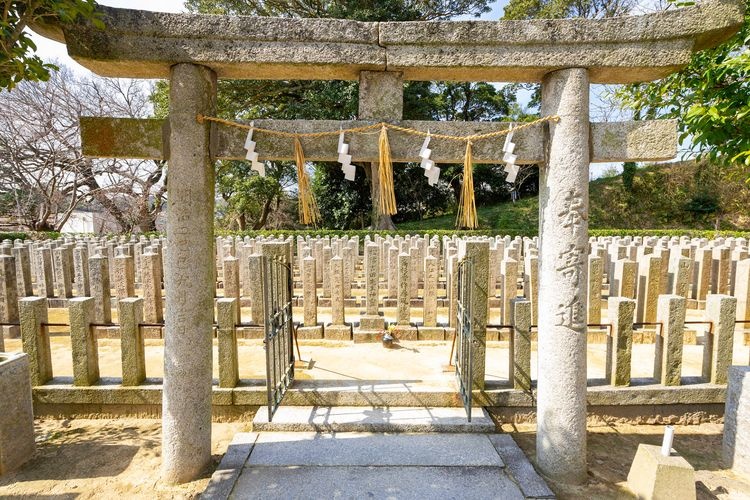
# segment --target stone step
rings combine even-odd
[[[344,466],[416,466],[449,467],[467,466],[478,467],[505,467],[504,463],[487,434],[439,433],[415,434],[396,434],[361,432],[326,433],[308,432],[260,432],[247,462],[251,466],[312,466],[321,467]]]
[[[272,498],[459,498],[463,500],[492,498],[505,499],[554,498],[553,494],[511,437],[503,434],[393,434],[358,432],[341,433],[295,432],[263,432],[237,434],[201,497],[208,500]]]
[[[473,408],[471,422],[467,422],[467,417],[463,408],[447,407],[359,407],[281,406],[276,412],[271,423],[268,419],[268,412],[262,407],[256,414],[252,424],[253,432],[292,432],[303,431],[326,432],[399,432],[490,433],[495,432],[495,425],[484,408]]]

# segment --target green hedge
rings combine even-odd
[[[23,239],[39,240],[50,239],[56,239],[60,237],[60,232],[0,232],[0,241],[8,240]]]
[[[482,236],[509,235],[513,237],[518,236],[534,236],[513,231],[479,230],[470,231],[444,230],[428,230],[424,231],[412,230],[381,230],[377,231],[363,230],[272,230],[250,231],[234,231],[216,230],[216,236],[243,236],[255,237],[312,235],[310,236],[358,236],[363,239],[367,235],[377,234],[384,235],[406,235],[427,234],[431,236]],[[709,239],[717,237],[741,237],[750,238],[750,231],[724,231],[681,229],[590,229],[589,234],[596,237],[615,236],[671,236],[704,237]],[[0,240],[30,239],[34,240],[55,239],[60,237],[60,233],[54,232],[0,232]],[[148,236],[157,233],[147,233]]]
[[[507,234],[513,237],[518,236],[535,236],[512,231],[480,230],[469,231],[465,230],[461,231],[453,230],[428,230],[424,231],[412,230],[397,230],[393,231],[383,230],[376,231],[362,230],[339,231],[335,230],[279,230],[277,231],[216,231],[216,236],[247,236],[251,237],[264,236],[295,236],[299,235],[326,236],[359,236],[363,238],[367,234],[393,235],[405,235],[426,234],[439,237],[456,235],[461,236],[492,236],[499,235],[503,236]],[[750,238],[750,231],[724,231],[681,229],[594,229],[590,229],[589,234],[596,237],[615,236],[678,236],[684,236],[701,238],[730,237],[741,237]]]

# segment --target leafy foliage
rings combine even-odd
[[[720,46],[694,54],[689,65],[681,71],[670,75],[656,82],[628,85],[615,94],[626,106],[635,110],[636,116],[642,118],[679,118],[680,141],[691,140],[698,152],[707,155],[712,162],[750,166],[750,2],[748,2],[744,25],[738,33]],[[748,178],[747,171],[740,167],[741,174]]]
[[[54,21],[62,23],[73,23],[80,19],[87,19],[100,28],[105,27],[95,12],[96,3],[94,0],[3,0],[0,4],[2,15],[0,19],[0,89],[11,90],[22,80],[37,81],[47,81],[51,70],[58,70],[54,64],[44,63],[39,56],[35,55],[36,48],[26,28],[30,25],[48,23]]]
[[[504,19],[544,19],[567,18],[600,18],[626,15],[637,5],[637,0],[510,0],[504,11]]]

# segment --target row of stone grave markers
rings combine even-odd
[[[456,277],[460,245],[469,240],[487,243],[489,324],[508,325],[512,323],[511,301],[521,295],[530,301],[532,324],[536,324],[538,295],[538,238],[430,236],[374,236],[256,238],[216,237],[217,296],[238,299],[237,323],[249,324],[244,333],[248,337],[261,336],[262,306],[260,245],[272,241],[288,241],[295,282],[295,305],[302,308],[300,337],[341,339],[374,340],[384,327],[383,309],[395,310],[395,322],[403,339],[445,339],[456,322]],[[0,323],[18,322],[17,298],[35,295],[48,298],[50,307],[63,307],[67,298],[91,296],[94,300],[96,323],[111,323],[112,300],[138,296],[144,299],[144,323],[157,324],[163,322],[163,249],[167,242],[160,236],[121,237],[69,237],[44,241],[5,241],[0,244]],[[609,296],[635,299],[635,322],[655,323],[660,295],[673,294],[686,298],[687,309],[704,309],[707,294],[731,295],[737,299],[736,318],[740,321],[750,321],[750,263],[747,238],[692,239],[685,237],[603,237],[590,239],[587,283],[580,285],[588,288],[587,323],[602,324],[602,299]],[[330,309],[330,321],[321,325],[318,316],[321,308]],[[417,321],[413,321],[412,310],[423,312]],[[5,327],[7,336],[17,332],[17,328]],[[345,318],[355,318],[355,332]]]
[[[654,338],[655,348],[653,378],[657,384],[672,386],[695,382],[681,378],[686,317],[686,297],[674,294],[663,294],[658,297],[656,321],[663,325],[659,335]],[[702,374],[696,382],[727,384],[727,374],[733,358],[736,298],[719,294],[707,294],[704,318],[713,324],[704,341]],[[100,380],[98,343],[91,330],[98,322],[95,313],[96,304],[94,297],[74,297],[67,300],[70,322],[69,329],[74,386],[91,386]],[[630,298],[613,296],[608,299],[611,323],[606,344],[604,378],[611,386],[628,386],[631,382],[632,349],[636,301]],[[19,300],[20,328],[24,350],[28,353],[31,379],[34,386],[42,385],[53,378],[49,331],[41,326],[48,319],[48,299],[44,297],[26,297]],[[143,323],[144,319],[144,298],[128,297],[117,301],[118,331],[122,361],[122,386],[139,386],[146,378]],[[508,380],[513,389],[531,391],[532,328],[531,301],[524,297],[511,299],[511,334],[513,339],[508,348]],[[238,358],[238,300],[235,296],[217,299],[217,328],[219,387],[232,388],[239,384]],[[331,258],[331,272],[341,274],[342,259],[337,256]],[[407,254],[401,254],[401,270],[408,269]],[[334,315],[333,329],[344,321]],[[399,291],[408,289],[408,280],[403,280]],[[483,347],[476,350],[478,355],[486,356]],[[408,332],[409,325],[401,324],[402,332]],[[304,258],[306,263],[315,262],[310,256]],[[371,249],[370,264],[376,254]],[[312,268],[308,266],[308,273],[312,274]],[[427,257],[429,263],[435,257]],[[374,243],[368,248],[375,249]]]

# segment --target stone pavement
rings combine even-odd
[[[310,431],[292,432],[257,432],[237,434],[202,497],[207,499],[296,498],[376,498],[421,499],[554,498],[553,494],[509,435],[486,433],[488,416],[482,409],[474,409],[473,428],[459,418],[464,409],[441,409],[439,416],[433,409],[373,408],[297,408],[292,410],[282,407],[277,415],[280,422],[269,423],[262,408],[254,422],[254,430],[319,427],[340,428],[377,429],[387,421],[390,429],[437,428],[436,422],[441,422],[444,430],[451,430],[449,421],[462,426],[463,432],[412,433]]]

